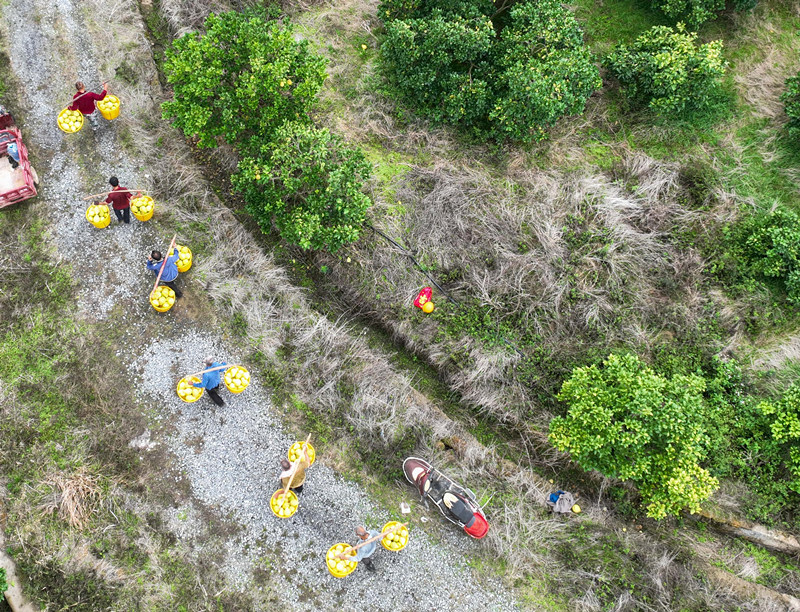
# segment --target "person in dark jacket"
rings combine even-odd
[[[72,111],[77,110],[87,117],[93,129],[98,127],[96,102],[104,99],[107,94],[107,83],[103,83],[103,89],[101,94],[97,94],[93,92],[86,92],[83,82],[79,81],[75,84],[77,91],[73,97],[73,104],[67,108]]]
[[[112,176],[108,179],[112,189],[105,201],[113,206],[112,207],[119,223],[123,222],[129,225],[130,221],[130,212],[131,190],[120,186],[117,176]],[[136,197],[140,197],[142,192],[137,192]]]
[[[225,403],[219,395],[218,390],[221,380],[223,369],[219,369],[211,372],[204,372],[201,383],[193,383],[193,387],[204,388],[214,403],[219,407],[223,407]],[[215,362],[212,357],[207,357],[203,362],[205,370],[228,365],[224,362]]]
[[[173,253],[164,264],[164,270],[161,276],[161,283],[171,288],[175,293],[176,298],[182,297],[182,293],[176,285],[176,281],[178,276],[177,262],[179,258],[179,254],[177,249],[173,249]],[[160,251],[154,250],[148,259],[146,265],[148,269],[152,271],[157,276],[162,265],[163,254]]]

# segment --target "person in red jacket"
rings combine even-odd
[[[103,89],[101,94],[97,94],[93,92],[86,92],[83,82],[79,81],[75,84],[77,91],[73,97],[73,104],[67,108],[72,111],[78,110],[88,119],[93,129],[98,128],[96,102],[104,99],[107,93],[107,83],[103,83]]]
[[[113,205],[112,207],[119,223],[123,222],[129,225],[130,221],[130,210],[131,192],[126,188],[120,186],[118,178],[114,176],[109,178],[109,183],[112,187],[112,191],[108,195],[106,202]],[[141,192],[137,192],[136,197],[141,196]]]

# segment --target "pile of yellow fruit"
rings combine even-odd
[[[292,464],[304,456],[302,450],[303,445],[306,444],[306,449],[309,459],[309,466],[314,464],[315,458],[315,450],[312,445],[297,440],[289,449],[288,454],[288,459]]]
[[[284,493],[282,488],[274,493],[270,500],[270,506],[273,513],[280,518],[288,518],[294,515],[298,509],[299,501],[296,494],[290,490],[286,495]]]
[[[201,379],[196,376],[187,377],[180,380],[177,387],[177,394],[182,400],[188,403],[195,402],[202,396],[204,389],[197,387],[193,387],[191,383],[200,383]]]
[[[179,272],[182,273],[187,272],[191,268],[193,259],[191,251],[188,247],[176,244],[175,247],[178,250],[179,258],[176,265]],[[169,250],[168,257],[173,256],[173,251]]]
[[[132,199],[130,203],[131,207],[131,211],[139,221],[146,221],[152,218],[154,209],[154,202],[152,198],[143,194],[142,196]]]
[[[76,110],[72,111],[65,108],[59,114],[57,120],[59,127],[65,132],[70,133],[74,133],[78,131],[83,127],[84,119],[82,113]]]
[[[120,101],[116,96],[108,94],[104,99],[97,102],[97,107],[105,119],[109,120],[113,120],[119,115],[120,105]]]
[[[108,226],[110,222],[110,214],[109,207],[104,204],[93,205],[88,206],[86,213],[86,219],[93,225],[98,228],[104,228]]]
[[[347,555],[352,557],[356,554],[350,545],[343,543],[338,543],[331,547],[326,554],[327,567],[332,575],[338,578],[342,578],[348,575],[354,571],[358,562],[354,560],[337,559],[336,556],[343,553],[348,549]]]
[[[402,527],[387,535],[381,540],[382,546],[388,550],[397,552],[403,549],[408,544],[409,534],[407,527]],[[382,528],[381,533],[385,532],[399,523],[396,521],[390,521]]]
[[[175,304],[175,293],[169,286],[158,286],[150,296],[150,303],[158,312],[166,312]]]
[[[240,366],[230,366],[225,372],[224,379],[225,385],[230,392],[235,394],[240,393],[249,385],[250,379],[250,374],[246,369]]]

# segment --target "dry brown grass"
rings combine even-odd
[[[48,500],[41,506],[41,510],[46,514],[57,512],[59,518],[69,523],[72,528],[81,529],[87,526],[93,514],[102,501],[102,488],[98,476],[89,472],[86,468],[81,468],[71,474],[55,473],[45,478],[44,483],[53,489],[52,494]]]

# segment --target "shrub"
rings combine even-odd
[[[313,128],[308,113],[326,76],[324,59],[309,52],[307,42],[295,40],[291,27],[268,19],[261,10],[211,15],[206,19],[206,35],[188,34],[178,39],[167,53],[166,72],[174,88],[174,100],[163,103],[163,114],[188,137],[197,137],[199,147],[216,147],[221,138],[233,145],[239,155],[238,173],[233,177],[234,186],[245,196],[246,207],[266,233],[276,228],[283,239],[306,249],[335,249],[358,238],[370,200],[361,190],[371,171],[361,152],[344,147],[340,138],[323,129]]]
[[[683,19],[692,26],[696,27],[705,22],[715,17],[717,13],[725,8],[725,0],[654,0],[654,5],[672,19]],[[750,0],[742,0],[747,3]]]
[[[573,15],[556,0],[504,2],[498,12],[490,2],[443,0],[425,3],[418,0],[385,0],[378,11],[386,24],[387,35],[381,47],[382,69],[398,96],[433,121],[456,124],[481,138],[513,139],[523,142],[544,138],[543,128],[554,124],[561,116],[581,112],[589,96],[601,83],[598,70],[583,44],[582,33]]]
[[[274,131],[286,121],[305,117],[314,101],[326,75],[324,58],[309,52],[307,41],[296,41],[291,27],[271,21],[258,12],[229,12],[218,15],[210,14],[205,23],[206,34],[189,33],[176,40],[167,52],[164,66],[168,81],[174,88],[174,99],[162,105],[164,118],[169,119],[189,137],[197,137],[200,147],[215,147],[219,137],[231,144],[244,144],[256,138],[271,139]]]
[[[656,26],[644,33],[630,45],[620,44],[607,58],[606,63],[611,73],[619,80],[625,94],[636,102],[648,105],[655,113],[673,115],[691,109],[701,109],[708,106],[725,73],[726,64],[722,58],[722,42],[718,40],[702,45],[696,45],[697,33],[686,33],[684,25],[679,23],[675,29],[665,26]]]
[[[300,122],[291,122],[279,128],[273,141],[251,146],[254,155],[243,158],[239,164],[238,172],[233,178],[234,185],[245,197],[247,209],[267,232],[274,226],[285,240],[306,249],[326,249],[334,251],[344,244],[354,241],[358,238],[370,200],[361,190],[370,173],[370,167],[360,150],[346,148],[339,137],[329,132]]]
[[[699,462],[704,458],[707,438],[698,416],[704,413],[703,393],[705,386],[703,379],[693,375],[676,375],[670,378],[659,376],[633,355],[612,355],[599,366],[576,368],[564,384],[558,397],[569,405],[567,416],[553,418],[550,427],[550,440],[559,450],[569,451],[572,457],[584,470],[596,470],[607,476],[633,481],[638,487],[650,517],[659,519],[688,507],[694,513],[719,484]]]
[[[513,7],[509,25],[502,30],[499,43],[495,49],[495,63],[501,73],[501,81],[504,85],[489,115],[495,134],[521,141],[528,140],[532,127],[534,138],[544,138],[543,127],[553,125],[563,116],[582,112],[589,95],[603,84],[589,52],[583,45],[582,33],[573,15],[556,2],[526,2]]]
[[[786,80],[786,91],[780,96],[785,105],[785,110],[786,114],[789,118],[788,129],[791,136],[800,142],[800,72],[796,77],[791,77]]]
[[[800,493],[800,386],[792,385],[777,403],[761,402],[759,408],[763,414],[771,417],[770,427],[773,439],[782,446],[785,452],[785,463],[791,476],[789,487],[796,492]]]
[[[4,592],[8,590],[7,577],[5,568],[0,568],[0,598]]]
[[[768,215],[760,214],[753,216],[729,232],[732,236],[732,251],[743,263],[749,273],[779,280],[785,287],[788,301],[794,304],[800,304],[800,218],[794,211],[783,208],[778,208]]]

